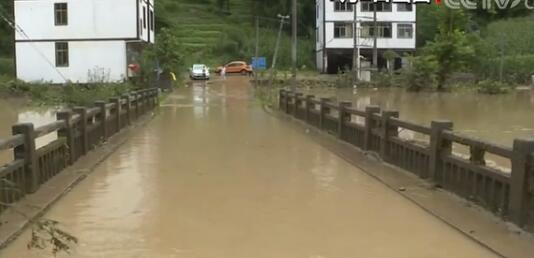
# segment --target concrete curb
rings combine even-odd
[[[137,128],[144,126],[149,123],[158,111],[155,110],[141,118],[131,126],[126,128],[110,138],[97,149],[80,158],[76,163],[64,170],[46,183],[42,185],[36,193],[27,196],[22,200],[14,205],[13,209],[9,209],[0,216],[0,251],[9,245],[13,241],[17,239],[27,228],[31,226],[32,222],[41,217],[58,201],[69,192],[74,187],[92,173],[97,166],[101,164],[109,157],[120,147],[128,141]],[[17,210],[17,212],[12,211]]]

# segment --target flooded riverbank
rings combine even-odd
[[[429,125],[432,120],[449,120],[454,122],[454,130],[495,143],[507,146],[512,146],[513,140],[520,137],[534,137],[534,93],[530,91],[519,91],[501,95],[493,95],[479,94],[472,92],[454,92],[450,93],[436,92],[408,92],[404,89],[396,88],[381,88],[379,89],[315,89],[303,91],[307,94],[312,94],[318,97],[333,97],[340,101],[352,101],[358,108],[363,109],[369,105],[377,105],[386,110],[398,110],[402,119],[424,125]]]
[[[146,257],[161,258],[165,257],[234,258],[262,257],[269,258],[370,257],[385,258],[496,257],[494,254],[425,212],[418,207],[313,141],[285,121],[267,114],[254,99],[251,87],[241,78],[230,78],[226,81],[199,85],[175,92],[163,103],[160,114],[149,124],[135,133],[132,138],[49,211],[45,216],[61,222],[64,228],[78,238],[80,243],[71,255],[58,255],[58,257]],[[27,250],[26,244],[31,235],[27,232],[8,248],[0,252],[2,258],[54,257],[50,252]]]

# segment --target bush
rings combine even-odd
[[[409,57],[410,62],[410,66],[402,70],[399,76],[399,80],[400,84],[406,88],[411,91],[419,91],[425,88],[431,88],[436,86],[437,81],[437,77],[438,63],[433,56],[424,56]]]
[[[530,55],[514,56],[508,56],[504,57],[503,62],[503,80],[507,82],[514,83],[530,83],[531,77],[534,73],[534,54]],[[501,58],[493,58],[491,59],[486,59],[478,68],[477,74],[482,77],[486,79],[499,79],[500,74]]]
[[[501,94],[506,93],[509,91],[509,87],[504,83],[499,81],[489,80],[482,80],[484,81],[479,81],[477,85],[478,89],[476,90],[480,93],[489,94]]]
[[[13,59],[11,58],[0,58],[0,74],[7,75],[13,75],[14,73],[14,66]]]
[[[58,85],[51,85],[45,82],[39,83],[28,83],[5,76],[0,76],[0,95],[19,97],[29,97],[33,103],[40,105],[56,105],[79,106],[89,106],[98,100],[107,100],[113,97],[118,97],[135,89],[131,84],[123,83],[97,83],[82,85],[78,84]]]

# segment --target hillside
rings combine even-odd
[[[255,46],[254,8],[256,3],[252,0],[230,0],[228,9],[221,10],[216,0],[193,1],[189,0],[160,0],[157,9],[158,25],[171,28],[176,34],[184,47],[187,64],[202,62],[212,66],[238,59],[249,61],[254,56]],[[261,17],[260,22],[260,56],[266,56],[269,62],[272,58],[279,24],[275,14],[273,17]],[[313,67],[313,41],[308,37],[300,37],[299,42],[300,49],[299,54],[299,66]],[[290,63],[290,24],[285,24],[278,62],[281,68],[287,68]]]

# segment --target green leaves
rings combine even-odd
[[[161,69],[165,72],[173,72],[180,73],[184,66],[184,59],[183,55],[182,46],[179,41],[179,37],[174,34],[171,30],[167,28],[163,28],[157,35],[156,39],[156,43],[150,46],[146,49],[144,53],[145,57],[152,61],[157,61]]]

